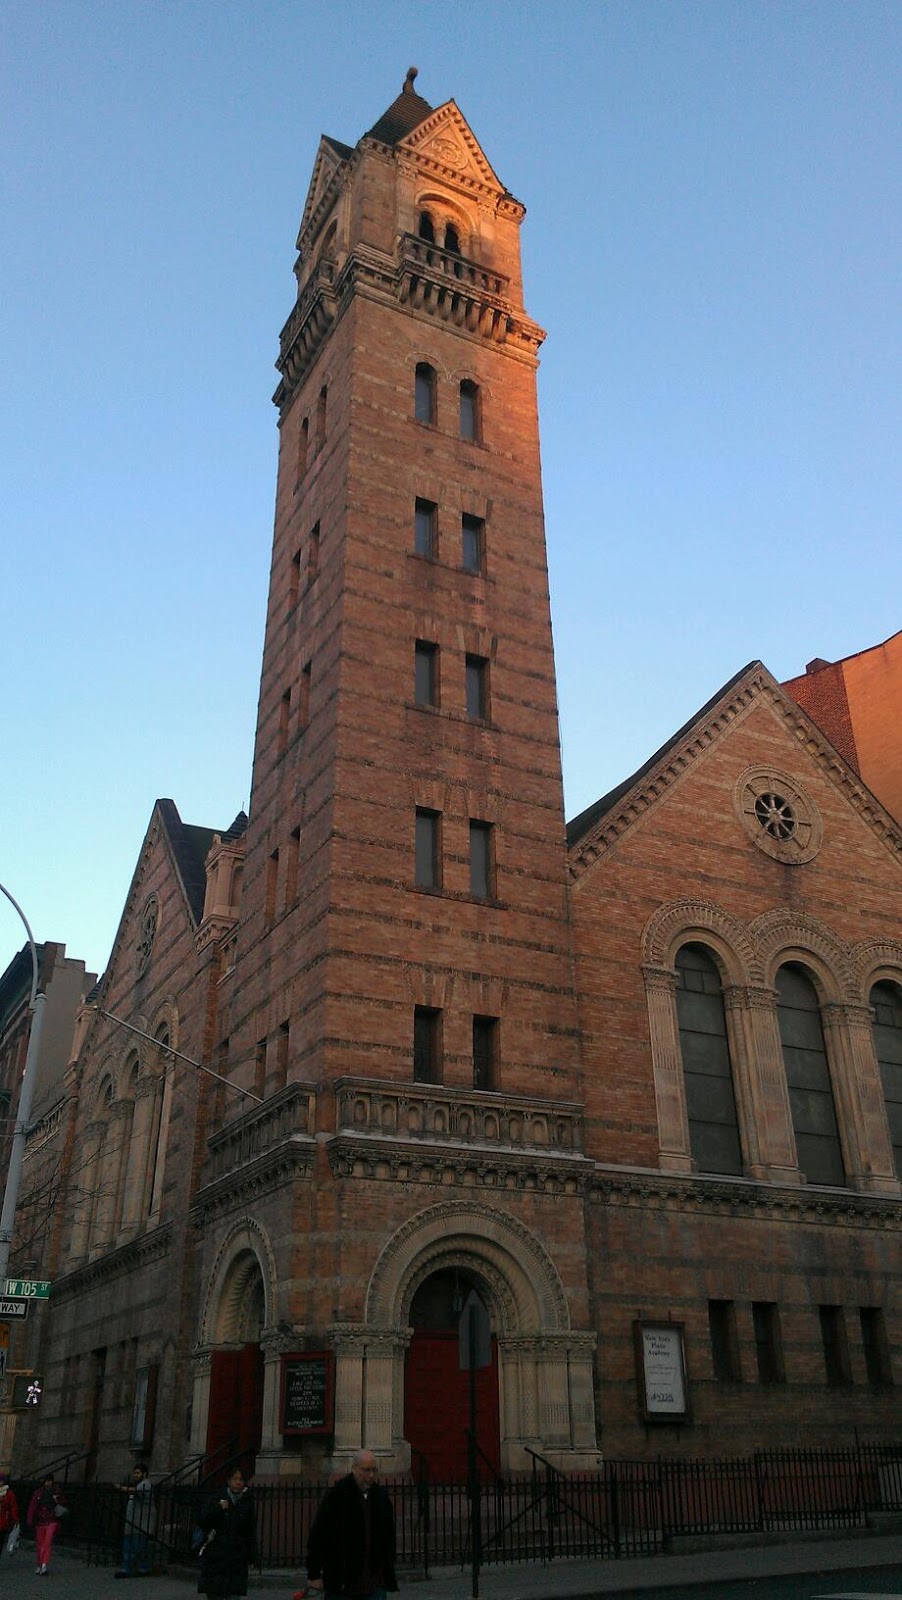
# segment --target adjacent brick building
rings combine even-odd
[[[364,1443],[397,1472],[425,1454],[435,1477],[462,1471],[465,1421],[456,1325],[471,1292],[489,1314],[491,1362],[480,1378],[480,1442],[502,1470],[527,1469],[533,1451],[571,1470],[608,1454],[727,1453],[761,1444],[899,1434],[902,1345],[898,1283],[902,1092],[902,837],[857,771],[758,662],[743,670],[639,772],[564,828],[534,380],[542,333],[524,309],[518,245],[523,208],[499,181],[454,101],[433,110],[409,77],[396,101],[355,147],[322,139],[298,237],[298,300],[281,337],[276,517],[250,813],[223,833],[183,826],[171,801],[157,803],[78,1070],[70,1199],[44,1347],[48,1395],[33,1454],[85,1448],[89,1473],[119,1474],[132,1447],[146,1449],[161,1472],[192,1453],[245,1451],[267,1476],[338,1468]]]
[[[902,817],[902,742],[898,730],[898,708],[902,702],[902,630],[881,643],[833,663],[817,658],[808,664],[805,674],[788,681],[784,686],[828,736],[833,744],[897,820]]]

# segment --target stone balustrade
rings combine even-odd
[[[286,1147],[309,1144],[311,1151],[315,1130],[315,1091],[309,1084],[295,1083],[245,1113],[211,1136],[208,1142],[209,1153],[203,1175],[204,1190],[224,1178],[232,1180],[246,1169]]]
[[[557,1152],[563,1155],[582,1155],[582,1114],[580,1106],[571,1103],[420,1084],[400,1084],[348,1078],[336,1082],[336,1132],[340,1134],[387,1136],[394,1139],[453,1142],[534,1152]]]
[[[431,242],[422,239],[412,234],[403,234],[401,242],[402,263],[408,270],[415,269],[436,277],[451,280],[458,289],[474,291],[478,296],[491,296],[506,300],[509,294],[509,278]]]

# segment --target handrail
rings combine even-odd
[[[527,1446],[523,1446],[525,1453],[533,1458],[533,1462],[541,1462],[548,1472],[560,1476],[564,1476],[560,1468],[557,1467],[539,1452]],[[532,1470],[535,1474],[535,1465]]]
[[[54,1476],[57,1470],[62,1467],[64,1472],[63,1481],[67,1483],[69,1468],[76,1462],[87,1459],[91,1452],[87,1450],[79,1453],[71,1451],[59,1456],[28,1476],[39,1482],[50,1476]]]
[[[486,1454],[479,1442],[478,1438],[474,1441],[476,1454],[481,1458],[496,1484],[500,1484],[504,1482],[503,1474],[500,1473],[491,1460]],[[464,1430],[468,1439],[471,1437],[469,1428]]]
[[[154,1489],[177,1486],[188,1476],[193,1472],[199,1472],[201,1466],[205,1459],[204,1453],[198,1453],[188,1458],[180,1467],[174,1469],[154,1482]]]
[[[217,1474],[233,1468],[248,1451],[243,1449],[239,1449],[237,1435],[233,1437],[214,1452],[204,1457],[198,1467],[198,1488],[206,1487]]]

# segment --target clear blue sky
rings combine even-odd
[[[870,0],[770,3],[753,0],[529,0],[366,0],[211,0],[5,1],[0,15],[2,175],[2,518],[3,783],[0,789],[0,878],[24,905],[38,939],[56,938],[98,970],[105,965],[155,797],[172,796],[186,821],[224,827],[248,800],[277,453],[273,359],[292,300],[295,235],[320,133],[354,144],[394,98],[412,62],[427,101],[456,100],[501,179],[529,208],[523,236],[527,309],[549,331],[540,373],[544,478],[568,816],[628,775],[743,663],[760,656],[779,678],[876,643],[900,628],[900,79],[902,6]],[[15,913],[0,906],[0,971],[23,941]]]

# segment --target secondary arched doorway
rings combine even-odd
[[[468,1466],[468,1433],[470,1418],[470,1373],[459,1366],[459,1323],[467,1297],[474,1291],[488,1311],[488,1297],[476,1274],[458,1268],[435,1271],[420,1284],[411,1301],[409,1320],[412,1334],[405,1361],[404,1435],[411,1447],[413,1472],[425,1461],[431,1482],[460,1482],[466,1478]],[[497,1335],[491,1332],[490,1363],[475,1373],[477,1458],[479,1475],[484,1478],[500,1471],[500,1443]]]
[[[233,1461],[247,1474],[252,1474],[261,1442],[264,1387],[264,1359],[260,1341],[266,1313],[265,1291],[260,1265],[254,1252],[247,1248],[235,1256],[226,1275],[219,1301],[210,1367],[206,1452],[213,1470]]]

